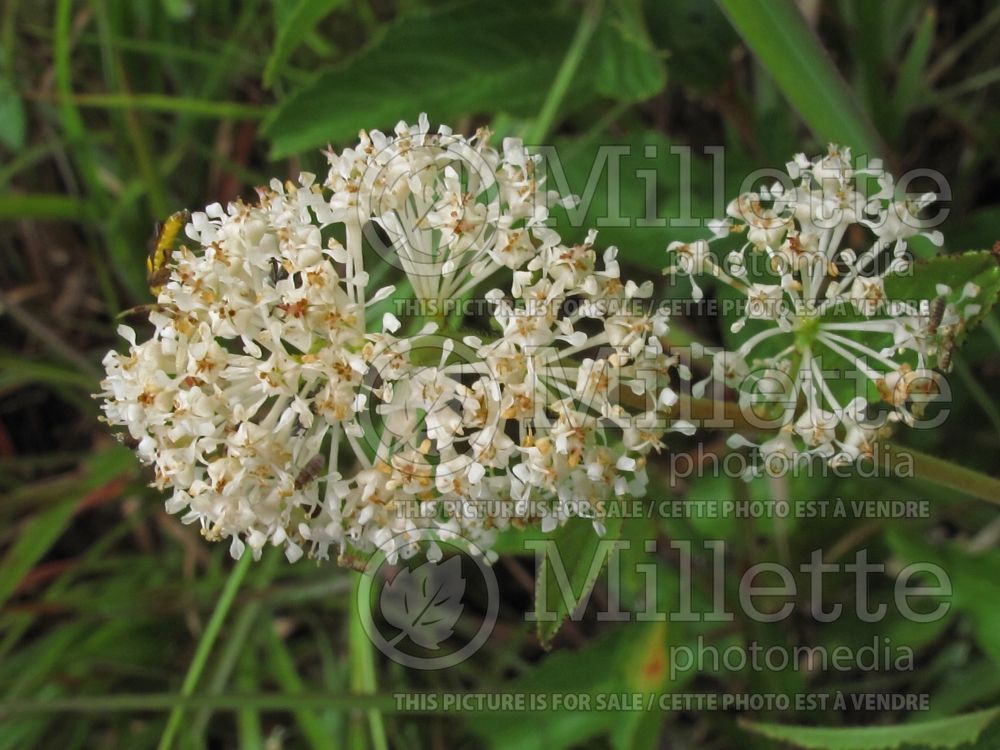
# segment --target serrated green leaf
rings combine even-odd
[[[599,59],[596,84],[598,92],[611,98],[629,102],[638,102],[651,98],[664,89],[667,80],[666,69],[648,34],[641,8],[636,2],[622,2],[615,4],[614,15],[603,23],[597,34],[595,45]]]
[[[276,108],[263,127],[272,144],[272,156],[279,157],[309,148],[353,137],[363,127],[388,129],[401,119],[413,122],[421,112],[427,112],[432,120],[443,121],[474,113],[502,111],[524,115],[533,113],[542,102],[576,25],[571,16],[548,9],[502,6],[485,18],[482,6],[473,5],[406,16],[390,26],[379,42],[341,69],[322,72],[299,87]],[[590,74],[577,76],[572,90],[582,91]]]
[[[275,76],[279,73],[290,56],[322,19],[342,4],[344,0],[300,0],[286,10],[278,20],[278,26],[274,46],[268,58],[263,75],[264,86],[269,87],[273,84]]]
[[[583,518],[571,518],[550,537],[555,546],[546,553],[536,571],[535,592],[536,612],[556,612],[555,620],[536,622],[539,641],[545,649],[550,648],[563,623],[579,603],[589,594],[607,563],[608,555],[603,540],[615,540],[621,527],[621,517],[606,521],[606,535],[600,536],[596,533],[591,522]],[[567,605],[566,596],[571,597],[573,603],[571,607]],[[555,563],[552,555],[558,555]]]
[[[787,742],[793,746],[807,750],[893,750],[907,744],[915,747],[938,748],[944,749],[955,748],[965,743],[975,742],[984,729],[1000,715],[1000,706],[960,716],[932,721],[918,722],[896,726],[884,726],[857,728],[827,728],[770,724],[746,721],[740,723],[745,729],[772,739]]]
[[[966,284],[971,283],[979,286],[980,292],[973,302],[981,307],[977,314],[968,316],[953,340],[954,347],[960,347],[970,331],[978,325],[996,304],[1000,293],[1000,264],[997,257],[989,251],[973,251],[954,255],[941,255],[925,261],[918,260],[911,267],[912,273],[888,277],[886,281],[886,292],[889,299],[932,300],[938,296],[937,285],[944,284],[953,290],[951,297],[956,299]]]
[[[940,255],[926,261],[918,260],[911,267],[912,273],[891,276],[886,279],[886,292],[889,299],[931,300],[938,296],[937,285],[944,284],[957,291],[970,282],[980,286],[981,296],[975,301],[982,306],[980,313],[966,320],[966,330],[976,326],[996,303],[1000,289],[1000,264],[997,257],[991,251],[971,251],[959,254]]]

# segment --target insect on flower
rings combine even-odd
[[[277,258],[270,258],[270,277],[272,285],[276,285],[279,281],[289,278],[289,273],[288,272]]]
[[[118,327],[129,349],[107,353],[101,396],[107,423],[128,428],[142,462],[154,466],[155,487],[172,492],[165,506],[201,527],[210,540],[230,539],[230,554],[260,556],[266,544],[282,545],[290,563],[306,556],[352,564],[349,555],[384,547],[389,560],[422,528],[461,535],[489,554],[497,535],[512,525],[540,524],[547,533],[579,513],[571,505],[585,505],[596,533],[603,533],[603,507],[619,498],[646,493],[645,457],[668,431],[693,432],[690,422],[666,419],[678,398],[670,386],[677,360],[663,348],[667,314],[649,310],[654,285],[623,279],[615,247],[595,250],[596,231],[570,248],[545,223],[550,205],[575,206],[575,199],[542,188],[534,166],[541,161],[516,139],[504,139],[501,151],[489,146],[485,130],[468,139],[442,125],[435,134],[424,116],[416,125],[398,124],[392,133],[361,133],[358,146],[330,156],[330,171],[321,184],[307,172],[294,183],[272,180],[253,203],[236,201],[170,217],[155,238],[148,267],[157,306],[148,310],[153,332],[143,339],[129,326]],[[374,306],[392,297],[403,279],[413,291],[397,298],[433,310],[468,294],[490,300],[493,327],[459,338],[437,332],[448,323],[429,313],[406,313],[424,325],[412,327]],[[366,258],[365,234],[372,225],[381,232],[377,258]],[[637,398],[635,403],[617,403],[621,387]],[[372,271],[395,283],[377,286]]]
[[[296,490],[300,490],[314,480],[324,468],[325,462],[323,455],[317,454],[310,459],[300,471],[297,475],[294,481],[294,486]]]
[[[158,295],[163,286],[169,278],[170,273],[169,264],[182,228],[190,221],[190,212],[186,209],[171,214],[165,221],[157,223],[153,236],[150,241],[147,262],[147,282],[153,295]]]
[[[947,300],[946,296],[938,296],[933,301],[930,307],[929,317],[927,327],[927,335],[933,335],[936,333],[941,322],[946,308]]]
[[[941,351],[938,357],[937,365],[940,370],[945,373],[950,372],[952,357],[956,343],[955,339],[956,335],[954,328],[949,328],[942,345]]]

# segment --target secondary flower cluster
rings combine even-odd
[[[850,150],[831,146],[827,154],[811,160],[800,154],[785,166],[790,178],[758,193],[744,193],[727,206],[727,218],[713,223],[713,238],[689,243],[672,242],[666,249],[672,264],[665,272],[691,276],[709,275],[738,293],[744,312],[730,327],[736,341],[729,350],[714,353],[710,377],[693,385],[694,396],[702,395],[711,380],[738,389],[741,403],[772,428],[779,428],[777,436],[758,445],[762,455],[813,453],[835,462],[850,462],[873,453],[872,443],[893,423],[914,424],[940,387],[939,376],[929,367],[942,362],[949,345],[945,333],[979,310],[973,302],[980,290],[969,284],[956,298],[946,286],[938,289],[942,301],[891,299],[886,290],[887,280],[906,275],[911,261],[906,241],[919,234],[940,245],[940,233],[926,231],[918,215],[936,196],[902,201],[893,200],[894,180],[875,162],[866,170],[853,170]],[[709,245],[730,243],[736,237],[739,245],[719,261]],[[730,445],[755,445],[737,434]],[[870,196],[863,189],[868,181],[879,186]],[[935,321],[930,306],[943,305]],[[703,294],[695,283],[694,297]]]
[[[482,129],[468,139],[443,126],[431,133],[425,114],[414,127],[400,122],[394,135],[361,132],[358,145],[339,154],[327,152],[330,167],[325,186],[332,192],[329,217],[321,220],[336,222],[344,228],[348,268],[357,272],[362,266],[363,237],[367,236],[379,256],[381,269],[395,268],[404,271],[412,292],[418,299],[437,302],[462,296],[502,268],[516,269],[561,240],[558,234],[545,226],[551,205],[572,205],[573,199],[545,190],[537,171],[541,156],[530,155],[519,139],[505,138],[501,153],[489,145],[489,132]]]
[[[288,560],[383,547],[390,554],[409,554],[420,529],[435,528],[442,539],[458,533],[486,550],[503,527],[540,522],[548,529],[565,519],[567,503],[643,493],[645,454],[659,448],[676,395],[669,385],[676,362],[661,349],[665,321],[645,310],[653,286],[622,280],[613,247],[599,260],[592,242],[568,247],[543,223],[559,197],[545,191],[522,144],[508,138],[501,153],[489,146],[486,131],[468,140],[443,127],[431,134],[423,117],[415,127],[400,123],[394,134],[362,133],[357,148],[329,155],[330,173],[323,186],[304,173],[296,184],[274,181],[253,204],[214,205],[192,216],[149,318],[155,330],[146,341],[122,325],[129,350],[106,355],[102,397],[107,422],[126,429],[142,460],[154,466],[156,487],[173,491],[166,505],[213,540],[228,539],[233,557],[271,544],[284,547]],[[492,319],[401,321],[387,308],[394,295],[438,302],[471,294],[493,275]],[[398,289],[375,283],[395,266]],[[692,426],[674,421],[669,428],[689,431]]]

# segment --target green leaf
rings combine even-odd
[[[978,554],[971,554],[955,546],[938,549],[929,546],[908,535],[893,531],[886,536],[894,553],[908,563],[932,563],[945,570],[953,590],[951,601],[958,610],[965,614],[972,623],[977,642],[984,653],[990,657],[996,665],[1000,665],[1000,630],[996,626],[1000,613],[1000,585],[991,575],[984,575],[983,571],[995,570],[1000,563],[1000,551],[993,550]]]
[[[1000,706],[990,709],[934,721],[918,722],[897,726],[882,726],[859,728],[825,728],[771,724],[745,721],[740,723],[744,728],[769,738],[790,743],[795,747],[811,750],[891,750],[901,747],[904,743],[918,747],[941,748],[955,748],[964,743],[975,742],[984,729],[1000,715]]]
[[[548,549],[536,571],[535,605],[536,612],[553,612],[557,615],[552,621],[537,621],[537,635],[542,646],[548,650],[565,620],[585,597],[590,593],[608,560],[608,549],[603,539],[616,540],[621,524],[621,517],[607,520],[605,536],[598,535],[589,520],[581,518],[571,518],[551,536],[552,546]],[[571,607],[567,601],[567,597],[572,599]]]
[[[56,220],[77,220],[84,216],[85,207],[82,201],[70,195],[58,194],[23,194],[7,192],[0,194],[0,221],[13,219],[34,218]]]
[[[716,91],[724,85],[732,71],[730,51],[740,42],[731,25],[716,4],[699,0],[672,0],[672,2],[647,2],[645,10],[648,18],[648,26],[655,44],[669,54],[669,60],[679,62],[671,67],[670,73],[673,80],[703,92]]]
[[[908,113],[917,106],[920,95],[925,91],[925,71],[934,39],[936,12],[933,7],[928,7],[900,66],[893,101],[892,111],[897,122],[893,123],[894,130],[900,130]]]
[[[665,693],[669,682],[669,653],[667,647],[667,621],[648,623],[634,622],[627,625],[629,636],[625,638],[617,659],[627,691],[655,697],[654,705],[659,706],[658,698]],[[630,715],[615,722],[611,741],[616,749],[649,750],[659,746],[658,740],[663,728],[663,719],[659,711],[632,712]]]
[[[24,146],[26,130],[26,118],[21,97],[9,80],[0,78],[0,144],[4,145],[13,151],[18,151]]]
[[[497,690],[508,694],[535,695],[548,701],[546,709],[534,711],[531,722],[512,720],[511,713],[480,711],[469,729],[486,741],[493,750],[558,750],[571,747],[579,747],[589,739],[610,733],[614,747],[644,748],[643,736],[655,736],[664,722],[660,710],[638,711],[595,710],[599,696],[642,694],[644,699],[661,693],[667,677],[666,622],[632,622],[593,638],[577,649],[554,652],[520,675],[497,686]],[[556,696],[579,698],[580,702],[555,703]]]
[[[278,20],[278,26],[274,46],[267,60],[263,75],[263,82],[266,87],[272,87],[276,75],[280,72],[289,57],[321,20],[338,7],[343,4],[343,0],[299,0],[293,6],[285,11]]]
[[[661,92],[667,83],[666,69],[648,34],[640,5],[632,0],[623,0],[615,4],[614,15],[603,23],[595,40],[599,58],[596,86],[598,92],[610,98],[628,102],[639,102],[650,98]]]
[[[299,674],[293,657],[284,641],[279,636],[270,622],[266,622],[262,629],[268,654],[267,665],[269,671],[285,694],[295,694],[307,692],[307,685]],[[327,746],[328,738],[324,736],[322,725],[314,712],[303,710],[295,711],[295,719],[307,745],[312,748],[320,748]]]
[[[792,0],[718,0],[738,32],[812,131],[824,141],[852,146],[856,155],[883,156],[886,150],[880,136],[812,30],[808,26]]]
[[[601,136],[586,140],[556,139],[554,152],[546,159],[546,187],[581,197],[581,204],[574,209],[554,208],[551,215],[552,226],[567,243],[583,241],[589,228],[598,229],[598,247],[619,246],[620,260],[658,275],[666,263],[665,247],[672,239],[691,240],[704,236],[704,221],[713,217],[710,197],[700,191],[700,187],[711,183],[710,163],[693,156],[689,168],[672,149],[673,144],[657,132],[645,132],[624,139]],[[668,216],[676,226],[666,227],[666,220]],[[692,190],[685,189],[688,180]]]
[[[410,15],[392,24],[378,43],[355,58],[345,67],[320,73],[293,91],[265,121],[264,132],[272,141],[272,156],[276,158],[327,143],[353,138],[361,127],[390,129],[400,118],[412,122],[424,111],[434,120],[445,121],[465,115],[501,110],[518,115],[532,114],[541,104],[576,26],[572,17],[547,9],[505,5],[484,18],[483,6],[474,5]],[[586,76],[577,76],[573,90],[584,89]]]

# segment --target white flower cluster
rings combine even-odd
[[[348,261],[355,270],[361,267],[363,235],[368,234],[386,266],[403,270],[417,299],[438,302],[462,296],[502,268],[515,269],[561,240],[558,234],[545,226],[551,205],[572,205],[573,198],[561,199],[555,191],[545,191],[537,172],[541,156],[530,155],[518,138],[505,138],[501,154],[489,145],[489,131],[481,130],[468,139],[443,126],[433,133],[424,114],[414,127],[400,122],[392,136],[377,131],[360,133],[360,144],[339,154],[327,152],[330,168],[325,186],[331,190],[331,219],[345,227]]]
[[[714,223],[712,239],[668,245],[669,273],[711,276],[739,293],[743,314],[732,325],[732,333],[745,336],[734,350],[715,352],[710,377],[693,385],[693,395],[701,396],[710,380],[739,389],[741,402],[780,428],[776,437],[758,445],[765,461],[774,453],[789,458],[806,451],[839,463],[873,455],[873,441],[893,422],[912,424],[939,388],[938,375],[929,367],[947,344],[939,332],[959,323],[960,317],[975,314],[977,289],[971,285],[947,305],[943,321],[931,321],[930,300],[888,300],[885,280],[908,271],[907,240],[920,233],[939,245],[940,233],[926,231],[917,214],[936,198],[932,193],[904,202],[894,200],[894,180],[875,162],[866,170],[853,170],[850,150],[831,146],[826,155],[810,160],[800,154],[785,166],[790,177],[759,193],[744,193],[727,206],[727,218]],[[741,241],[720,263],[709,245],[734,237]],[[753,444],[738,434],[729,441],[733,446]],[[870,196],[863,189],[871,181],[879,186]],[[694,297],[701,298],[701,289],[694,285]]]
[[[549,530],[568,516],[568,503],[589,500],[599,529],[601,500],[645,490],[645,455],[668,429],[691,430],[691,425],[666,420],[677,397],[669,385],[675,363],[660,347],[666,321],[645,309],[653,287],[622,280],[612,247],[599,263],[592,236],[583,245],[567,246],[544,223],[558,196],[545,192],[535,172],[536,162],[517,140],[505,140],[502,154],[489,146],[487,132],[466,140],[443,127],[432,134],[423,116],[417,126],[398,125],[394,134],[362,133],[358,147],[330,157],[330,173],[323,187],[305,173],[297,184],[273,182],[255,204],[212,205],[186,225],[187,244],[171,253],[167,280],[150,315],[154,334],[144,342],[122,325],[129,349],[106,355],[102,397],[107,422],[126,428],[142,460],[154,466],[156,487],[173,491],[166,506],[211,539],[229,539],[232,555],[259,554],[267,543],[284,547],[288,560],[379,548],[408,555],[421,529],[436,529],[442,539],[458,533],[487,550],[499,529],[537,522]],[[493,275],[492,314],[473,332],[447,319],[403,321],[384,309],[392,294],[437,302],[468,296]],[[375,284],[395,267],[399,289]]]

